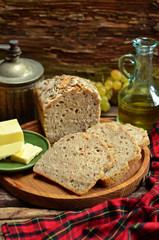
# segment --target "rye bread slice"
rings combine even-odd
[[[114,159],[107,146],[98,137],[82,132],[84,133],[78,133],[70,134],[62,138],[58,141],[49,149],[48,149],[35,165],[33,171],[59,184],[69,190],[79,195],[85,194],[87,192],[96,184],[96,182],[104,176],[104,172],[109,169],[114,165]]]

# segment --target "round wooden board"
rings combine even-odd
[[[120,197],[124,197],[130,194],[136,190],[139,185],[141,181],[149,171],[150,155],[149,147],[145,147],[143,151],[143,155],[142,164],[138,172],[131,178],[123,183],[113,187],[109,188],[103,188],[97,185],[92,188],[88,193],[82,196],[78,196],[73,193],[46,179],[34,173],[33,173],[32,169],[16,173],[4,173],[0,175],[1,184],[6,190],[19,199],[31,204],[45,208],[65,210],[73,210],[82,209],[94,206],[106,200],[114,199]],[[39,122],[35,120],[26,124],[22,125],[22,129],[32,130],[43,134],[41,126]],[[105,119],[101,119],[101,122],[106,122],[111,120]]]

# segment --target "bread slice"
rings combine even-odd
[[[111,152],[113,155],[115,159],[115,163],[113,167],[105,172],[105,173],[101,180],[103,185],[106,186],[111,186],[120,183],[120,179],[127,173],[129,169],[129,165],[134,163],[140,159],[141,157],[141,152],[139,147],[134,140],[127,131],[124,130],[121,126],[117,125],[113,125],[106,123],[101,123],[88,129],[87,132],[88,134],[92,134],[100,138],[107,144],[108,148]]]
[[[104,171],[110,169],[114,164],[114,159],[108,148],[98,137],[90,135],[86,133],[74,133],[66,136],[62,138],[53,145],[53,147],[46,151],[40,159],[35,165],[33,171],[59,184],[69,190],[79,195],[84,194],[96,184],[96,182],[104,176]]]
[[[76,132],[81,132],[85,131],[92,125],[99,123],[100,119],[100,96],[96,88],[89,80],[75,76],[63,75],[61,76],[55,76],[54,78],[45,80],[37,83],[34,89],[35,97],[39,114],[39,117],[45,134],[51,143],[53,143],[58,140],[62,137],[68,134]]]
[[[149,145],[150,143],[150,142],[147,131],[141,128],[136,127],[130,124],[123,124],[122,127],[129,132],[130,135],[133,136],[137,144],[142,148],[145,146]]]
[[[135,126],[129,123],[125,124],[122,124],[118,122],[113,121],[108,123],[108,124],[112,125],[116,125],[120,126],[127,131],[128,131],[129,134],[134,138],[136,142],[139,146],[139,147],[144,148],[142,147],[146,146],[150,144],[150,142],[147,131],[141,128]]]

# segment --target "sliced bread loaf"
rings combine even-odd
[[[98,137],[85,133],[74,133],[66,136],[62,138],[53,145],[53,147],[46,151],[39,161],[34,165],[33,171],[59,184],[77,194],[80,195],[84,194],[96,184],[96,182],[104,176],[104,172],[109,169],[114,165],[114,159],[108,148]]]
[[[122,179],[123,175],[127,173],[129,169],[129,164],[133,164],[141,158],[141,152],[139,147],[134,140],[127,131],[126,131],[120,126],[116,124],[101,123],[94,126],[92,127],[87,130],[87,133],[92,134],[100,138],[107,144],[108,148],[111,152],[113,155],[115,159],[115,163],[113,167],[105,172],[105,173],[101,180],[104,186],[111,186],[120,183],[120,179]]]
[[[54,78],[45,80],[40,82],[35,86],[34,91],[38,109],[40,121],[45,133],[47,138],[53,143],[58,140],[62,137],[68,134],[76,132],[81,132],[85,131],[92,125],[97,124],[100,120],[100,96],[96,88],[89,80],[75,76],[63,75],[61,76],[55,76]]]

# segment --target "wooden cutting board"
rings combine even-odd
[[[113,187],[109,188],[103,188],[98,185],[94,186],[88,193],[82,196],[78,196],[73,193],[50,181],[44,178],[33,173],[32,169],[20,172],[14,173],[4,173],[0,175],[1,185],[10,193],[19,199],[36,206],[53,209],[68,210],[85,209],[83,208],[91,207],[102,202],[106,200],[114,199],[120,197],[124,197],[130,194],[136,190],[139,185],[141,181],[149,171],[150,156],[150,152],[148,147],[143,148],[143,154],[142,163],[140,168],[138,172],[131,178],[123,183]],[[23,125],[22,126],[23,129],[31,130],[43,134],[41,126],[37,120],[30,122]],[[101,119],[101,122],[106,122],[111,120],[105,119]]]

